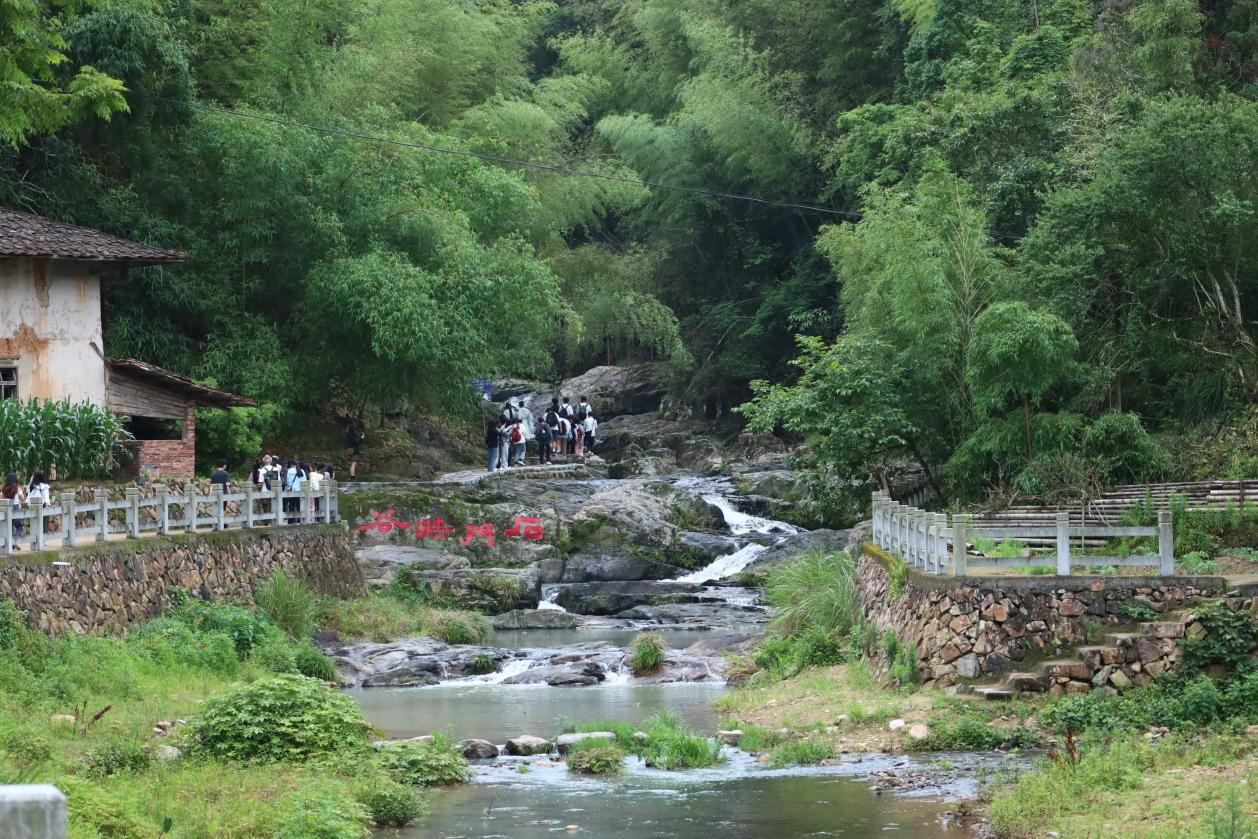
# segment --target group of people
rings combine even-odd
[[[506,401],[497,420],[487,422],[485,436],[487,455],[487,469],[491,472],[509,467],[525,465],[530,443],[535,443],[539,465],[551,463],[553,455],[561,454],[584,458],[591,454],[597,439],[598,423],[586,396],[581,396],[578,405],[572,405],[569,398],[555,395],[541,417],[535,417],[522,398]]]
[[[43,472],[35,471],[27,484],[23,486],[16,472],[10,472],[5,476],[3,486],[0,490],[0,503],[10,503],[15,512],[20,511],[22,507],[41,500],[47,506],[53,501],[52,492]],[[25,536],[25,521],[16,518],[13,522],[13,535],[16,540]],[[13,550],[21,550],[15,544]]]
[[[272,492],[277,485],[285,492],[301,492],[308,483],[313,494],[313,510],[317,513],[320,509],[320,492],[324,481],[334,480],[333,466],[329,463],[311,465],[307,461],[283,460],[273,455],[266,455],[254,462],[249,478],[250,482],[268,492]],[[301,511],[301,498],[284,498],[283,503],[283,512],[294,514],[288,518],[288,523],[298,523]],[[219,463],[211,477],[211,482],[226,485],[230,478],[225,461]]]

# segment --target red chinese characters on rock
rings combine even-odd
[[[395,530],[413,530],[416,540],[433,539],[445,540],[457,531],[440,517],[419,519],[413,523],[397,521],[393,507],[382,512],[371,510],[373,521],[356,528],[361,532],[375,531],[385,535]],[[543,540],[544,529],[539,517],[517,516],[511,526],[503,529],[502,536],[509,538],[522,538],[532,541]],[[480,523],[468,523],[465,528],[465,535],[458,540],[460,545],[464,546],[483,538],[489,547],[493,547],[496,533],[492,522]]]

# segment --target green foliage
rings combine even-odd
[[[492,624],[482,615],[472,612],[442,609],[428,609],[423,612],[422,619],[423,633],[449,644],[484,644],[492,635],[493,631]]]
[[[297,640],[309,639],[316,627],[317,603],[315,595],[304,581],[290,576],[283,570],[279,570],[254,589],[254,597],[261,611],[269,617],[274,624],[286,632],[290,638]]]
[[[397,741],[384,744],[378,749],[380,763],[390,778],[397,783],[413,786],[428,786],[461,783],[468,779],[467,761],[458,747],[442,734],[434,734],[431,739],[419,741]]]
[[[259,408],[212,408],[198,409],[196,416],[196,459],[200,468],[210,468],[220,460],[224,460],[233,468],[245,472],[254,458],[262,451],[263,440],[266,435],[275,431],[278,425],[278,411],[272,403]]]
[[[860,618],[861,610],[855,579],[856,557],[854,550],[839,552],[818,549],[809,551],[788,562],[779,564],[771,569],[765,591],[766,600],[777,610],[772,626],[774,632],[787,636],[797,635],[806,630],[823,630],[838,636],[844,636]]]
[[[634,675],[642,675],[656,671],[663,664],[667,647],[663,638],[659,633],[645,633],[636,637],[632,642],[628,665]]]
[[[1225,599],[1193,606],[1192,613],[1207,632],[1199,639],[1187,639],[1183,646],[1182,663],[1189,671],[1203,669],[1212,665],[1224,665],[1230,672],[1252,666],[1252,654],[1258,642],[1258,622],[1248,610],[1240,609],[1233,611]]]
[[[142,772],[149,768],[153,761],[153,752],[149,743],[137,738],[114,734],[88,751],[83,762],[83,773],[86,777],[99,778],[119,774]]]
[[[185,593],[176,591],[171,597],[173,607],[167,615],[182,622],[198,633],[222,632],[232,639],[238,655],[243,659],[256,646],[273,637],[277,630],[266,617],[250,611],[242,607],[229,604],[214,603],[189,597]]]
[[[1211,814],[1209,819],[1210,839],[1253,839],[1258,833],[1255,828],[1254,821],[1245,811],[1237,787],[1230,787],[1220,808]]]
[[[149,622],[128,636],[128,645],[138,653],[156,664],[171,665],[179,664],[218,673],[228,677],[239,670],[239,658],[232,637],[227,633],[216,630],[195,631],[187,624],[174,617],[162,617]]]
[[[31,399],[27,404],[14,399],[0,401],[0,451],[4,452],[3,471],[17,471],[27,479],[37,470],[48,474],[51,466],[56,463],[59,478],[65,479],[101,478],[108,476],[131,455],[124,446],[131,436],[120,419],[110,411],[88,402],[72,403],[68,400],[56,401]]]
[[[82,0],[57,0],[44,4],[24,3],[6,4],[0,14],[0,38],[6,45],[6,56],[0,68],[8,93],[0,107],[0,143],[15,146],[37,135],[54,132],[74,122],[94,116],[106,120],[116,112],[128,110],[122,82],[88,65],[79,65],[73,74],[58,71],[59,67],[70,60],[68,45],[62,31],[92,7]]]
[[[310,784],[295,791],[281,800],[277,805],[276,824],[270,835],[276,839],[366,839],[370,822],[367,808],[342,789],[316,784]]]
[[[986,720],[973,716],[967,716],[953,721],[941,720],[933,723],[928,737],[911,741],[910,747],[916,750],[929,751],[962,751],[1025,748],[1037,745],[1040,737],[1034,732],[1021,726],[1005,728],[989,725]]]
[[[624,773],[624,754],[618,747],[582,740],[566,757],[566,762],[570,771],[582,774],[615,776]]]
[[[1129,601],[1124,601],[1118,604],[1117,613],[1123,618],[1130,621],[1144,622],[1157,620],[1159,614],[1149,607],[1142,604]]]
[[[714,765],[720,760],[720,745],[701,734],[689,729],[674,715],[668,712],[659,712],[646,721],[643,729],[648,736],[645,744],[637,744],[633,750],[651,767],[667,770],[702,768]]]
[[[378,826],[402,827],[423,817],[427,811],[426,800],[418,789],[393,782],[375,783],[359,791],[357,799],[366,810],[372,823]]]
[[[235,685],[207,700],[198,714],[188,723],[193,751],[229,760],[299,761],[324,753],[364,746],[370,728],[362,716],[361,709],[352,699],[329,688],[321,682],[299,675],[275,675],[244,685]]]
[[[795,765],[806,766],[817,764],[833,756],[833,749],[822,740],[811,738],[804,738],[785,742],[773,748],[770,754],[770,764],[776,767]]]

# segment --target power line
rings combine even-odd
[[[858,221],[862,218],[860,213],[843,211],[808,203],[771,199],[761,197],[652,181],[511,158],[503,156],[442,147],[421,143],[404,141],[343,129],[314,125],[276,116],[244,112],[221,107],[161,97],[154,97],[162,101],[198,110],[291,127],[301,128],[319,133],[456,156],[475,158],[500,164],[517,166],[570,176],[607,180],[658,189],[671,190],[706,196],[816,212]]]
[[[808,203],[764,198],[757,196],[659,182],[506,157],[395,139],[343,129],[316,125],[272,115],[244,112],[222,107],[163,97],[153,97],[158,100],[188,108],[244,119],[303,129],[322,134],[361,140],[455,156],[473,158],[500,164],[532,169],[574,177],[581,177],[605,180],[664,190],[670,190],[705,196],[815,212],[858,222],[864,217],[861,213],[840,210]],[[990,235],[1006,241],[1020,241],[1022,236],[989,231]]]

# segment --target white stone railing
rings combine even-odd
[[[199,495],[194,484],[185,484],[181,493],[173,493],[165,484],[157,484],[155,497],[141,498],[139,488],[129,487],[124,500],[111,500],[106,490],[96,490],[94,501],[77,503],[72,492],[63,493],[59,502],[48,506],[36,498],[25,508],[17,508],[0,498],[0,556],[8,556],[21,549],[39,551],[59,547],[73,547],[87,540],[102,543],[113,539],[231,529],[339,522],[339,492],[335,481],[324,481],[317,493],[307,481],[300,491],[284,491],[277,484],[271,492],[247,482],[239,492],[224,493],[222,485],[214,484],[209,495]],[[77,524],[80,515],[93,521],[86,527]],[[110,522],[113,511],[125,511],[118,521]],[[208,516],[199,511],[198,507],[210,507]],[[23,525],[20,537],[16,533],[18,523]],[[228,506],[235,504],[235,512],[229,513]],[[152,510],[151,516],[144,516],[143,511]]]
[[[992,526],[975,523],[970,515],[934,513],[893,501],[886,492],[875,492],[873,498],[873,541],[876,546],[900,557],[909,566],[928,573],[968,576],[971,566],[1003,567],[1054,566],[1058,575],[1069,576],[1073,568],[1117,565],[1158,567],[1160,575],[1174,574],[1173,530],[1170,510],[1158,511],[1158,526],[1098,526],[1072,522],[1068,511],[1058,511],[1055,525],[1010,525]],[[1071,541],[1114,537],[1158,537],[1158,555],[1123,556],[1072,556]],[[1002,557],[971,556],[967,550],[970,539],[1051,539],[1055,537],[1056,554],[1052,556]]]

